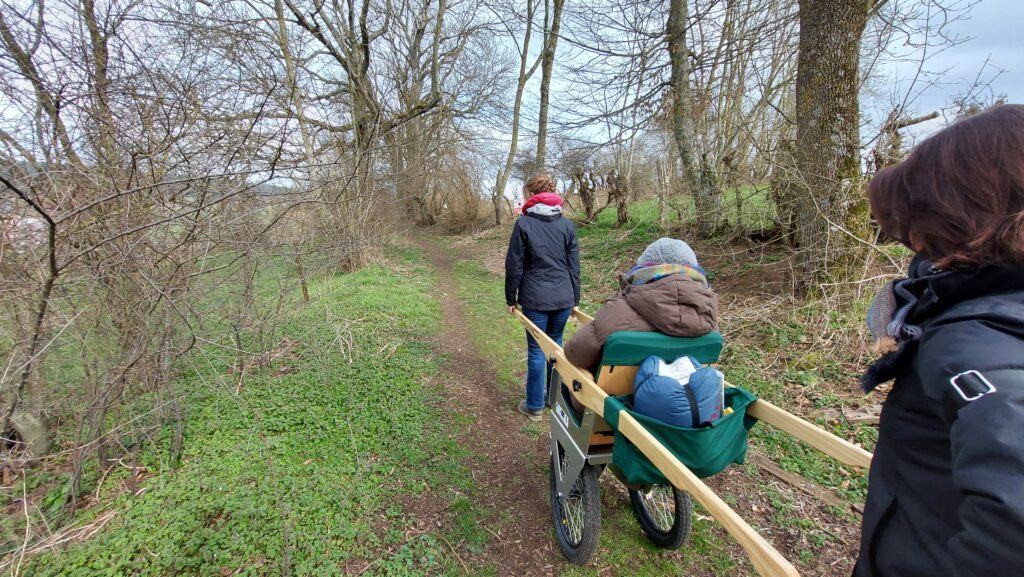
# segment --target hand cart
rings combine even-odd
[[[630,404],[634,378],[640,361],[653,354],[669,362],[687,354],[706,364],[716,362],[723,345],[718,332],[691,340],[653,333],[616,332],[607,339],[596,382],[591,372],[570,364],[561,348],[517,309],[517,317],[542,348],[552,366],[547,401],[551,409],[550,432],[552,519],[560,548],[569,561],[584,565],[596,550],[601,519],[598,479],[606,467],[626,483],[634,513],[645,533],[658,547],[677,548],[687,539],[691,522],[691,495],[743,546],[757,572],[764,577],[799,577],[795,567],[700,480],[735,462],[741,462],[746,452],[746,431],[757,421],[768,423],[850,466],[866,468],[870,466],[871,453],[773,405],[726,383],[727,405],[736,409],[710,428],[679,430],[632,412]],[[574,308],[573,317],[583,325],[594,319]]]

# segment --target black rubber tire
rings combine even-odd
[[[636,490],[629,491],[633,512],[645,534],[656,546],[667,549],[678,549],[685,543],[691,530],[692,518],[692,502],[689,494],[672,487],[658,489],[663,490],[671,489],[674,495],[672,499],[674,506],[672,526],[666,530],[663,523],[656,522],[642,495],[642,491]]]
[[[599,479],[602,468],[594,465],[585,465],[572,489],[570,498],[574,500],[573,506],[582,509],[578,513],[579,535],[573,535],[568,522],[563,514],[564,502],[558,498],[556,479],[561,456],[557,454],[552,454],[549,473],[551,499],[552,521],[559,546],[567,560],[574,564],[583,565],[587,563],[597,549],[600,534],[601,514]]]

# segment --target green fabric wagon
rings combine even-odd
[[[710,427],[696,428],[678,427],[632,411],[632,394],[614,396],[610,395],[605,399],[604,419],[616,433],[612,461],[625,481],[632,485],[668,485],[668,480],[618,429],[619,413],[626,410],[696,475],[703,478],[716,474],[732,463],[743,463],[747,449],[747,432],[757,421],[746,414],[746,408],[758,398],[743,389],[729,387],[725,394],[726,407],[732,408],[732,412],[718,419]],[[649,332],[617,332],[608,337],[600,368],[608,368],[640,365],[648,356],[656,356],[669,363],[683,356],[691,356],[704,365],[716,362],[724,345],[720,333],[714,332],[697,338],[684,338]]]

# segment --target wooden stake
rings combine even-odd
[[[754,452],[748,452],[747,461],[753,463],[770,475],[786,483],[796,489],[818,500],[825,505],[852,510],[862,514],[862,507],[841,497],[832,491],[807,480],[796,474],[785,470],[765,456]]]

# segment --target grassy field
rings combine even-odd
[[[113,515],[95,538],[25,560],[21,575],[352,575],[415,575],[451,573],[457,566],[444,541],[460,543],[461,535],[419,531],[405,504],[418,498],[428,485],[447,492],[472,490],[473,480],[460,460],[465,451],[440,426],[435,392],[424,383],[439,365],[428,342],[437,329],[438,309],[428,295],[435,279],[414,250],[393,251],[389,266],[375,266],[355,274],[332,276],[312,285],[312,303],[287,314],[279,334],[298,343],[293,353],[273,366],[249,375],[236,395],[234,379],[224,378],[231,359],[215,350],[204,351],[203,362],[182,375],[180,385],[188,411],[186,448],[182,465],[173,472],[162,467],[163,456],[156,450],[143,455],[151,474],[138,496],[123,495],[123,473],[116,471],[96,490],[102,505],[77,518],[79,527]],[[347,323],[353,346],[341,348],[338,334]]]

